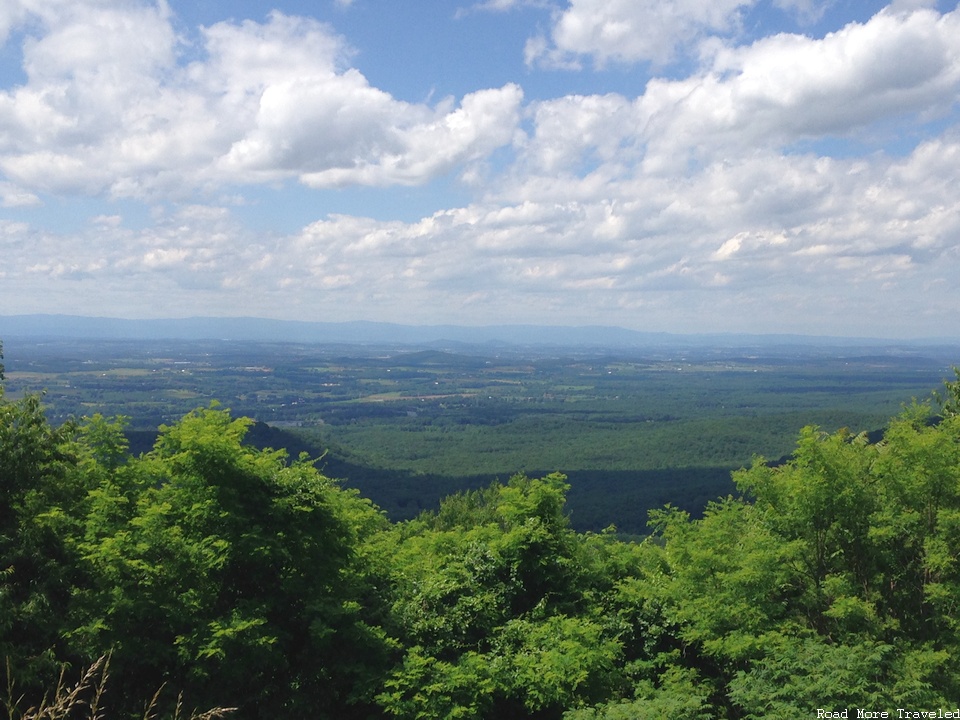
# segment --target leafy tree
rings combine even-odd
[[[37,677],[60,661],[82,666],[111,651],[111,709],[129,716],[164,682],[183,693],[188,706],[240,706],[239,717],[525,718],[587,720],[790,717],[814,713],[817,707],[945,707],[960,694],[960,616],[960,373],[934,412],[929,404],[913,404],[891,421],[881,440],[805,427],[790,460],[774,467],[761,459],[733,475],[741,495],[711,502],[699,520],[671,506],[651,514],[651,535],[639,543],[620,542],[614,532],[578,535],[568,525],[565,476],[526,477],[450,497],[434,512],[391,527],[373,505],[320,474],[305,455],[291,463],[284,451],[257,450],[243,443],[250,422],[211,405],[162,430],[151,452],[131,458],[121,420],[92,417],[51,427],[38,397],[0,402],[0,651],[17,669],[18,688],[38,692]]]
[[[394,630],[406,650],[388,677],[379,699],[388,714],[398,717],[441,718],[450,717],[559,718],[565,708],[605,698],[619,681],[621,646],[616,623],[606,621],[592,595],[600,589],[591,582],[603,573],[595,568],[601,554],[570,529],[563,504],[568,487],[563,476],[556,474],[534,480],[518,474],[506,484],[455,496],[443,502],[439,511],[396,528],[383,539],[394,547]]]
[[[77,456],[76,425],[69,423],[55,429],[46,422],[39,397],[29,396],[16,402],[8,402],[0,395],[0,657],[6,658],[20,670],[20,680],[28,689],[35,680],[55,666],[55,659],[63,648],[60,632],[78,570],[76,559],[63,540],[74,528],[68,510],[73,510],[86,494],[81,479],[75,471]]]
[[[306,458],[288,465],[283,451],[258,451],[240,443],[250,422],[213,407],[192,412],[174,426],[163,427],[153,452],[106,472],[90,495],[90,509],[75,545],[94,581],[76,594],[71,639],[89,655],[113,647],[114,673],[131,699],[138,699],[164,679],[187,692],[190,701],[202,706],[240,704],[243,717],[306,716],[347,717],[362,699],[360,689],[383,643],[380,633],[363,620],[364,570],[357,566],[356,545],[385,522],[374,508],[320,475]],[[103,440],[95,444],[95,455],[113,457],[116,448]],[[103,437],[104,427],[87,433]]]
[[[940,407],[940,415],[944,417],[951,417],[960,414],[960,368],[954,367],[953,370],[956,379],[952,381],[946,380],[943,382],[945,395],[935,392],[934,397]]]
[[[659,671],[655,679],[643,678],[639,679],[632,699],[615,699],[593,707],[573,709],[563,714],[563,720],[660,720],[664,718],[676,718],[680,720],[711,720],[720,716],[710,702],[709,686],[695,670],[670,664]]]
[[[857,642],[837,643],[821,636],[798,637],[785,635],[773,638],[763,657],[752,663],[748,669],[739,671],[729,684],[729,695],[740,711],[739,717],[760,720],[771,717],[798,717],[811,714],[811,709],[828,705],[835,708],[871,707],[876,708],[943,706],[947,702],[924,683],[915,682],[929,667],[929,660],[914,652],[899,652],[895,646],[866,636]],[[943,657],[934,661],[941,665]]]
[[[711,504],[700,521],[676,510],[654,513],[654,544],[662,546],[663,572],[647,573],[642,589],[634,592],[634,602],[658,608],[669,639],[638,678],[636,702],[618,707],[644,708],[673,694],[663,679],[671,672],[695,673],[697,689],[711,717],[752,718],[808,714],[828,700],[838,706],[946,706],[959,689],[960,675],[947,660],[960,652],[957,615],[960,572],[956,562],[960,548],[960,417],[946,412],[936,423],[927,404],[915,404],[892,420],[881,442],[871,443],[864,437],[805,428],[790,461],[773,467],[758,459],[751,468],[735,473],[735,481],[749,500],[731,498]],[[671,653],[670,639],[680,641],[682,652]],[[699,705],[683,716],[695,717],[705,709]]]
[[[195,411],[162,432],[153,451],[139,458],[129,458],[122,423],[95,417],[53,428],[46,422],[38,397],[0,404],[0,651],[17,670],[19,686],[29,693],[31,681],[57,662],[88,663],[111,650],[111,705],[116,712],[134,711],[164,683],[184,692],[185,702],[200,707],[241,705],[240,717],[363,717],[386,660],[387,642],[377,624],[378,600],[362,543],[387,524],[375,507],[320,475],[306,457],[289,464],[283,451],[260,451],[241,444],[249,422],[214,407]]]

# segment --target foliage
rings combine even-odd
[[[611,590],[611,579],[600,566],[602,560],[588,539],[571,531],[564,513],[565,477],[556,473],[536,480],[517,474],[506,484],[454,496],[443,502],[438,512],[397,527],[383,539],[395,549],[392,560],[395,583],[393,602],[394,629],[407,651],[389,676],[379,699],[389,714],[398,717],[559,717],[567,707],[601,699],[623,680],[618,669],[622,653],[618,627],[600,614],[593,595]]]
[[[960,368],[953,367],[955,381],[946,380],[943,382],[944,388],[944,395],[937,392],[933,394],[940,407],[940,415],[944,417],[951,417],[960,414]]]
[[[877,707],[946,706],[960,688],[960,674],[946,661],[960,650],[957,620],[960,483],[960,418],[950,416],[932,424],[929,405],[913,405],[892,421],[882,441],[871,445],[864,436],[804,430],[792,460],[774,468],[758,459],[751,468],[736,474],[737,483],[752,501],[729,499],[713,504],[698,522],[678,512],[658,514],[656,527],[668,567],[657,594],[686,651],[680,666],[703,672],[702,685],[710,689],[714,716],[743,717],[791,716],[812,713],[828,699],[838,707]]]
[[[543,720],[623,720],[627,718],[750,718],[814,716],[817,708],[949,707],[960,691],[960,549],[960,374],[934,409],[916,401],[891,420],[881,438],[805,427],[789,460],[773,465],[760,458],[733,475],[739,493],[709,503],[700,517],[670,506],[651,514],[648,538],[626,543],[615,532],[577,533],[569,523],[566,476],[517,474],[507,482],[449,496],[436,511],[391,525],[374,505],[321,474],[307,456],[291,461],[284,451],[254,448],[244,442],[251,423],[211,404],[163,427],[151,450],[134,458],[129,451],[122,421],[95,416],[52,426],[38,396],[0,400],[0,652],[8,662],[7,718],[50,717],[82,697],[88,717],[116,717],[142,717],[143,698],[157,697],[147,715],[177,715],[180,707],[237,707],[237,718],[537,718]],[[47,680],[63,665],[99,668],[71,683],[64,678],[51,693]],[[106,668],[96,659],[110,653],[111,690],[102,692]]]
[[[30,396],[16,402],[7,402],[0,398],[0,655],[13,661],[23,674],[24,682],[38,681],[39,676],[55,667],[54,657],[60,642],[58,634],[60,619],[66,612],[78,567],[77,558],[70,553],[63,540],[63,535],[71,532],[72,520],[62,508],[75,509],[82,503],[85,494],[78,468],[76,425],[69,423],[55,429],[47,423],[38,396]]]
[[[163,431],[153,451],[139,458],[127,458],[121,424],[96,417],[54,430],[44,422],[37,397],[0,407],[0,470],[3,474],[3,623],[0,646],[21,673],[26,691],[35,689],[38,659],[87,662],[112,649],[115,708],[134,708],[164,681],[183,691],[188,701],[201,706],[241,705],[241,718],[309,712],[314,717],[349,717],[350,709],[363,706],[363,686],[385,648],[382,634],[364,620],[367,580],[357,546],[385,523],[374,507],[320,475],[306,458],[288,464],[282,451],[257,451],[240,443],[248,423],[214,407],[198,410]]]

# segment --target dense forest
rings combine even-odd
[[[518,476],[486,488],[456,494],[412,520],[392,523],[373,503],[320,473],[314,458],[244,444],[251,421],[210,404],[162,427],[151,450],[131,455],[122,420],[94,416],[54,425],[45,417],[40,395],[5,400],[0,383],[0,655],[7,661],[2,707],[8,719],[41,717],[44,704],[89,703],[80,717],[172,717],[224,707],[236,718],[529,718],[574,720],[807,717],[858,709],[898,716],[897,709],[954,712],[960,691],[960,402],[960,372],[939,397],[904,408],[875,443],[864,434],[803,429],[790,460],[773,466],[761,458],[733,475],[738,494],[711,502],[698,519],[670,506],[651,513],[648,536],[628,543],[614,533],[573,531],[565,505],[569,485],[563,475]]]

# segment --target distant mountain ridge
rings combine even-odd
[[[164,339],[353,344],[370,345],[429,345],[441,343],[523,346],[594,347],[730,347],[792,345],[814,345],[821,346],[960,345],[960,339],[900,340],[781,334],[682,334],[637,331],[615,326],[555,326],[526,324],[477,326],[439,325],[406,325],[373,321],[319,322],[282,320],[248,317],[201,317],[141,320],[48,314],[0,316],[0,340],[6,337],[44,337],[98,339],[160,340]]]

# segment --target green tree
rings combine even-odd
[[[940,407],[940,415],[944,417],[951,417],[960,414],[960,368],[954,367],[953,370],[956,379],[952,381],[948,380],[944,380],[944,395],[934,392],[934,397]]]
[[[628,718],[755,718],[812,715],[817,707],[947,707],[960,693],[960,562],[960,373],[934,412],[929,404],[913,404],[890,422],[882,440],[805,428],[789,461],[774,467],[760,459],[734,475],[742,496],[710,502],[699,520],[671,507],[651,514],[651,535],[641,543],[621,543],[613,532],[579,535],[568,525],[565,476],[525,477],[447,498],[437,511],[391,527],[373,505],[320,474],[306,456],[290,462],[284,451],[256,450],[243,443],[250,422],[211,405],[162,430],[153,450],[135,459],[129,455],[123,421],[94,417],[51,427],[36,396],[10,403],[0,395],[0,653],[11,660],[24,693],[39,691],[36,678],[60,661],[82,666],[111,650],[111,707],[121,714],[135,714],[163,681],[183,693],[188,706],[241,706],[240,717],[538,718],[545,720],[624,720]]]
[[[213,407],[195,411],[162,432],[153,451],[136,459],[129,456],[122,423],[97,416],[53,428],[46,420],[38,396],[13,403],[0,400],[0,653],[15,671],[18,692],[43,694],[38,682],[62,661],[80,667],[111,651],[111,709],[119,715],[137,712],[163,683],[170,685],[169,702],[182,690],[188,707],[240,706],[239,717],[366,717],[387,660],[388,643],[379,625],[382,601],[364,542],[387,526],[378,509],[320,474],[306,457],[289,464],[283,451],[260,451],[241,443],[250,422]]]
[[[663,570],[647,574],[634,602],[654,607],[681,651],[672,653],[669,640],[638,677],[636,701],[622,707],[642,708],[674,695],[662,678],[674,673],[695,673],[697,686],[707,705],[689,709],[688,718],[703,712],[712,717],[755,718],[812,713],[828,701],[839,707],[946,706],[960,689],[960,675],[948,660],[959,652],[958,617],[960,535],[960,416],[945,412],[937,422],[927,404],[914,404],[891,421],[881,442],[869,443],[866,437],[804,429],[790,461],[773,467],[760,460],[734,477],[747,499],[730,498],[711,504],[699,521],[675,510],[655,513],[653,545],[662,546]]]
[[[72,641],[90,656],[112,647],[114,674],[132,703],[165,680],[186,692],[190,702],[199,706],[241,705],[241,717],[346,717],[362,708],[364,682],[384,650],[382,633],[365,621],[366,577],[357,548],[366,536],[382,528],[385,522],[375,508],[319,474],[306,458],[287,465],[283,451],[260,451],[241,444],[250,420],[233,418],[215,407],[194,411],[172,426],[163,428],[152,453],[109,469],[116,447],[103,439],[106,428],[94,427],[87,432],[101,438],[93,451],[101,478],[90,494],[90,507],[75,546],[93,581],[74,595]]]
[[[30,396],[11,403],[0,396],[0,656],[10,660],[26,690],[42,675],[52,669],[63,652],[61,631],[78,573],[76,558],[64,540],[75,528],[70,514],[86,495],[81,479],[75,470],[78,449],[76,424],[69,423],[55,429],[46,422],[39,396]]]
[[[598,597],[611,589],[613,582],[599,566],[616,555],[570,530],[564,503],[568,486],[562,474],[533,479],[519,474],[504,484],[446,499],[438,512],[397,527],[381,539],[392,547],[394,585],[392,629],[404,647],[401,660],[387,678],[379,700],[390,715],[403,718],[559,718],[566,708],[607,698],[621,683],[621,626],[604,612]]]

